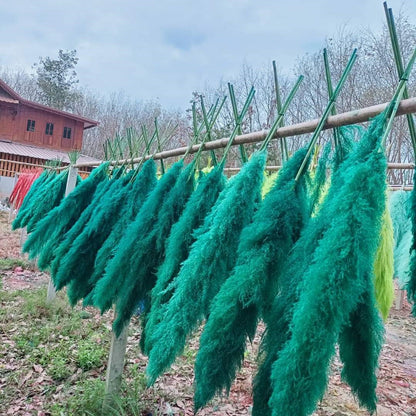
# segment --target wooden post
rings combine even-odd
[[[75,188],[77,179],[78,171],[78,169],[74,167],[70,166],[67,180],[65,193],[65,197]],[[51,303],[56,297],[56,291],[52,281],[52,279],[50,279],[48,284],[47,297],[47,303]]]
[[[110,352],[108,362],[106,377],[105,397],[103,404],[103,414],[104,414],[113,407],[114,401],[119,394],[121,386],[123,370],[124,369],[126,348],[128,333],[128,324],[126,324],[123,329],[119,337],[116,336],[113,330],[112,334],[112,338]]]

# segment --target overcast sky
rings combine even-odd
[[[374,31],[381,30],[385,17],[381,0],[211,0],[113,0],[0,0],[0,66],[14,68],[18,67],[27,69],[42,56],[56,57],[59,49],[77,49],[79,60],[77,70],[80,84],[98,92],[105,93],[122,90],[132,98],[140,100],[156,99],[167,108],[186,108],[193,90],[202,90],[206,84],[217,85],[220,79],[227,80],[237,76],[244,62],[252,66],[269,65],[274,58],[285,72],[290,72],[297,56],[316,51],[322,47],[326,37],[330,37],[345,25],[352,29],[369,28]],[[397,14],[401,7],[409,16],[410,21],[416,23],[416,0],[389,0],[388,4]]]

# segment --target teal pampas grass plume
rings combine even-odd
[[[413,303],[412,313],[416,318],[416,186],[414,186],[411,195],[411,210],[412,236],[412,243],[410,253],[411,255],[409,271],[409,279],[406,285],[407,295],[410,302]],[[416,184],[416,168],[413,178],[413,184]]]
[[[95,208],[94,213],[82,231],[74,241],[66,255],[62,258],[59,272],[57,274],[57,280],[64,281],[69,285],[67,294],[71,304],[74,305],[81,299],[88,295],[91,291],[94,285],[90,280],[93,272],[97,253],[108,236],[111,232],[113,226],[119,217],[121,208],[125,201],[126,196],[131,190],[131,177],[135,171],[130,171],[128,174],[114,181],[112,185],[101,199]]]
[[[170,298],[172,294],[168,287],[179,272],[181,263],[188,257],[190,247],[195,240],[193,233],[203,222],[206,216],[216,201],[226,182],[223,172],[223,165],[217,165],[211,171],[199,178],[197,187],[191,196],[178,222],[172,228],[171,233],[166,243],[166,253],[165,258],[158,270],[156,283],[151,294],[151,309],[146,321],[145,332],[145,350],[147,353],[151,350],[154,330],[158,322],[160,322],[162,314],[161,306],[165,304]]]
[[[355,310],[351,313],[348,323],[342,328],[339,338],[339,353],[343,366],[341,374],[342,379],[350,385],[352,392],[356,395],[361,406],[364,406],[373,413],[376,409],[377,398],[375,392],[377,381],[376,369],[378,368],[378,359],[382,348],[384,337],[384,329],[382,321],[377,309],[372,285],[370,283],[367,288]]]
[[[147,237],[154,227],[158,212],[166,196],[174,185],[183,167],[183,162],[181,161],[176,163],[160,178],[155,187],[149,194],[142,206],[133,222],[129,224],[118,244],[114,249],[114,254],[107,264],[105,274],[97,283],[94,293],[95,304],[100,307],[102,312],[110,308],[117,299],[120,289],[126,281],[133,281],[137,270],[140,266],[139,260],[143,253],[137,250],[137,246]],[[154,253],[145,253],[150,257]]]
[[[333,172],[330,180],[326,181],[331,183],[327,194],[319,208],[317,214],[307,221],[299,239],[294,246],[283,269],[279,287],[279,292],[273,302],[270,314],[264,317],[266,325],[266,331],[260,346],[259,357],[259,368],[253,383],[253,407],[252,412],[253,416],[267,416],[272,414],[268,404],[272,391],[270,378],[272,365],[277,359],[282,348],[289,338],[289,327],[292,317],[294,307],[298,301],[299,293],[298,288],[312,260],[315,247],[328,227],[331,220],[328,209],[329,203],[338,187],[343,183],[339,167],[342,162],[353,165],[362,161],[360,155],[354,155],[357,157],[341,161],[340,155],[347,159],[351,149],[351,132],[346,128],[341,129],[343,152],[337,151],[333,161]],[[312,189],[309,185],[309,196],[312,200],[309,204],[310,208],[314,206]],[[320,166],[325,165],[320,162]],[[312,214],[313,209],[309,209]]]
[[[273,364],[271,376],[273,390],[269,403],[273,416],[282,415],[307,415],[314,411],[317,401],[321,399],[326,388],[329,362],[335,351],[335,344],[341,330],[359,304],[372,282],[373,266],[385,203],[385,182],[386,164],[384,153],[379,151],[379,141],[382,135],[384,119],[383,115],[374,120],[369,129],[353,153],[363,156],[362,163],[342,167],[341,175],[343,182],[329,202],[329,211],[331,222],[314,251],[313,259],[299,287],[299,298],[295,306],[290,326],[290,338],[279,353],[277,361]],[[368,403],[369,410],[374,411],[376,395],[373,391],[373,402]]]
[[[29,253],[29,258],[33,258],[39,255],[38,267],[43,270],[50,264],[53,248],[57,246],[65,234],[73,225],[90,202],[97,186],[105,177],[108,164],[108,162],[93,170],[90,176],[84,180],[67,196],[62,201],[59,205],[52,210],[37,224],[35,229],[28,237],[23,247],[23,251]]]
[[[252,222],[242,232],[237,254],[237,263],[229,278],[222,286],[212,303],[210,313],[202,334],[195,367],[195,408],[198,409],[203,406],[218,392],[224,388],[229,390],[244,357],[247,339],[253,339],[258,320],[263,315],[268,314],[270,305],[277,292],[280,274],[294,242],[298,239],[308,212],[308,202],[306,198],[303,180],[295,183],[294,179],[307,151],[301,149],[282,167],[275,184],[266,195]]]
[[[211,211],[205,219],[204,223],[195,234],[197,238],[190,250],[189,256],[183,263],[178,275],[174,281],[174,292],[164,310],[163,319],[153,332],[155,341],[149,355],[149,361],[147,372],[149,379],[149,383],[153,383],[163,370],[171,364],[184,347],[186,337],[209,311],[210,303],[222,284],[227,278],[235,263],[235,255],[242,229],[251,222],[255,210],[261,198],[261,188],[266,157],[266,152],[258,152],[245,164],[239,173],[228,182]]]
[[[64,197],[68,175],[68,171],[65,170],[46,183],[38,190],[36,202],[32,206],[30,214],[21,225],[28,227],[27,228],[28,233],[32,232],[39,221],[43,218],[55,207],[60,204],[61,201]]]
[[[128,226],[135,218],[149,193],[153,190],[157,183],[156,174],[156,165],[153,159],[150,159],[144,163],[142,168],[134,180],[132,187],[125,200],[121,208],[119,217],[112,229],[109,235],[97,253],[95,261],[93,273],[89,281],[93,287],[92,292],[85,297],[83,303],[85,305],[93,305],[104,310],[101,297],[97,296],[95,291],[97,282],[103,277],[107,265],[114,254],[114,250],[125,233]]]
[[[394,245],[394,275],[398,280],[400,288],[404,288],[409,280],[410,256],[410,251],[412,243],[412,223],[410,209],[411,211],[411,192],[402,190],[392,192],[390,193],[390,212],[393,225]]]
[[[165,254],[165,245],[173,224],[178,220],[194,188],[194,162],[190,162],[179,174],[173,186],[166,194],[157,210],[156,220],[148,233],[135,243],[135,251],[133,263],[130,259],[130,267],[134,274],[131,274],[129,279],[125,279],[124,283],[121,287],[117,298],[116,305],[117,316],[113,324],[114,332],[118,335],[128,322],[135,311],[139,302],[145,300],[145,312],[147,313],[149,309],[149,302],[150,292],[154,285],[156,278],[155,274],[163,259]],[[143,346],[144,339],[140,341]]]
[[[100,182],[99,182],[92,197],[91,201],[70,229],[67,231],[57,247],[53,250],[53,259],[50,264],[50,271],[52,280],[58,290],[62,288],[67,283],[58,281],[56,278],[60,265],[61,260],[66,254],[68,252],[74,241],[86,226],[94,213],[95,208],[115,179],[116,178],[107,178]],[[119,174],[117,170],[116,175]]]

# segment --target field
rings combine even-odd
[[[11,232],[6,210],[0,212],[0,415],[100,415],[104,390],[106,365],[111,335],[112,313],[101,316],[95,309],[77,307],[73,309],[68,305],[64,292],[58,294],[57,300],[51,305],[46,305],[46,288],[49,276],[40,272],[20,254],[20,231]],[[140,331],[139,318],[134,318],[130,328],[122,396],[115,404],[113,415],[159,416],[164,415],[193,415],[192,402],[193,364],[197,349],[198,334],[190,340],[184,353],[170,370],[151,388],[147,390],[144,372],[147,358],[141,354],[139,347]],[[386,325],[386,341],[383,349],[378,377],[378,416],[416,416],[416,320],[410,316],[410,306],[406,302],[400,311],[392,310]],[[256,353],[261,335],[260,330],[253,344],[249,346],[244,365],[228,396],[217,398],[198,415],[249,415],[252,402],[251,393],[251,384],[256,365]],[[328,392],[314,415],[331,416],[366,415],[366,411],[358,407],[348,387],[340,379],[341,364],[336,357],[333,363]]]

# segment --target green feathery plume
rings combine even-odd
[[[136,260],[142,257],[143,253],[136,249],[139,243],[148,237],[154,226],[158,213],[165,198],[174,185],[183,167],[183,162],[182,160],[172,165],[168,171],[159,179],[155,187],[150,193],[146,199],[133,222],[130,223],[114,251],[114,255],[108,262],[104,276],[97,283],[94,296],[95,303],[103,312],[111,307],[118,297],[121,287],[124,287],[124,283],[128,281],[134,282],[137,270],[142,266]],[[145,254],[151,258],[154,254],[150,252]]]
[[[416,185],[411,192],[411,206],[410,215],[412,226],[412,242],[410,252],[409,279],[406,285],[407,295],[409,302],[413,303],[412,313],[416,318]],[[415,170],[413,180],[413,184],[416,184],[416,168]]]
[[[374,265],[374,282],[375,294],[378,308],[380,311],[384,320],[386,320],[394,300],[394,287],[393,282],[394,264],[394,248],[393,227],[388,204],[386,202],[386,207],[383,215],[379,246],[376,255]]]
[[[83,304],[101,307],[100,298],[95,299],[95,285],[104,275],[107,264],[114,255],[114,249],[118,244],[130,223],[135,219],[141,207],[149,194],[154,188],[157,182],[156,175],[156,165],[153,159],[149,159],[144,163],[142,168],[134,180],[132,188],[126,197],[125,203],[121,207],[119,218],[113,227],[109,235],[97,253],[93,272],[89,282],[93,289],[84,299]]]
[[[116,180],[112,181],[111,185],[95,207],[94,213],[79,235],[75,239],[67,253],[61,259],[60,267],[54,279],[61,284],[70,284],[67,292],[70,303],[74,305],[92,290],[92,286],[89,281],[94,269],[95,260],[98,251],[110,233],[119,216],[121,208],[132,186],[131,178],[135,170],[130,170],[127,174]]]
[[[364,155],[363,162],[353,166],[342,166],[342,177],[344,182],[329,203],[329,214],[332,221],[314,250],[313,259],[299,288],[299,299],[294,308],[290,329],[290,338],[279,353],[277,361],[273,364],[271,378],[273,389],[269,404],[273,416],[282,415],[307,415],[314,411],[317,401],[321,399],[326,388],[329,362],[335,351],[335,344],[342,327],[349,322],[350,315],[354,312],[368,288],[372,286],[372,278],[374,261],[385,203],[385,187],[386,162],[384,154],[379,148],[384,129],[385,113],[373,121],[367,133],[357,147],[356,152]],[[374,384],[372,400],[366,403],[370,411],[375,410],[376,397]],[[375,357],[367,362],[378,362]]]
[[[52,179],[52,177],[56,175],[56,172],[51,173],[46,168],[42,173],[33,183],[25,197],[19,210],[16,217],[12,223],[12,228],[13,230],[24,227],[21,225],[22,221],[25,217],[30,211],[33,204],[34,200],[36,200],[38,191],[40,190],[47,181]]]
[[[95,209],[101,199],[106,193],[113,183],[122,173],[124,169],[120,168],[113,171],[112,178],[108,178],[100,182],[97,186],[90,204],[85,208],[81,215],[71,228],[67,231],[59,245],[54,250],[50,267],[51,278],[58,290],[62,288],[66,283],[61,283],[56,280],[56,276],[60,267],[60,263],[62,259],[66,254],[79,234],[81,234],[83,230],[91,219],[95,212]]]
[[[259,355],[260,365],[253,384],[253,407],[252,412],[253,416],[267,416],[272,414],[268,404],[272,392],[271,375],[272,364],[278,359],[281,350],[290,337],[290,332],[289,328],[295,306],[298,301],[301,282],[312,262],[315,248],[332,221],[331,205],[329,201],[333,200],[338,190],[344,183],[342,172],[347,168],[361,163],[368,152],[358,151],[362,148],[357,149],[356,153],[352,151],[352,139],[354,127],[342,127],[340,145],[344,147],[342,152],[336,152],[334,157],[331,184],[328,193],[319,209],[318,214],[310,218],[293,248],[282,273],[280,290],[273,303],[269,319],[265,319],[267,324],[266,331],[261,344]],[[340,155],[346,159],[341,160]]]
[[[404,288],[409,280],[410,254],[410,250],[412,243],[412,229],[410,208],[411,200],[411,193],[403,190],[390,192],[390,212],[393,224],[394,240],[394,277],[398,278],[399,287]]]
[[[303,179],[295,183],[294,179],[305,156],[307,149],[302,149],[285,163],[274,186],[266,196],[252,222],[242,232],[237,253],[237,262],[231,275],[222,286],[212,303],[209,316],[200,340],[200,347],[196,358],[195,373],[196,388],[195,395],[195,406],[197,410],[208,402],[215,394],[225,388],[229,391],[238,369],[243,361],[247,338],[253,339],[259,317],[268,314],[271,303],[277,291],[280,274],[294,242],[298,239],[309,209],[305,191],[305,185]]]
[[[341,330],[338,341],[340,358],[343,364],[343,368],[341,374],[342,379],[350,385],[352,392],[356,395],[361,406],[365,406],[371,412],[375,412],[377,399],[375,391],[377,383],[376,370],[378,366],[378,360],[382,347],[384,339],[384,327],[376,306],[376,302],[372,285],[368,285],[357,306],[350,316],[348,322]]]
[[[195,240],[193,232],[201,226],[205,218],[215,203],[226,182],[223,172],[223,165],[221,164],[214,167],[210,172],[199,177],[197,187],[191,196],[179,220],[173,227],[170,235],[166,243],[166,253],[164,261],[158,270],[156,283],[151,294],[151,310],[147,317],[147,321],[145,327],[145,350],[147,353],[152,349],[153,342],[154,327],[162,320],[161,305],[166,304],[172,294],[168,287],[179,272],[181,263],[188,257],[189,251],[191,246]]]
[[[46,171],[35,181],[31,188],[31,192],[27,194],[19,211],[15,219],[12,224],[12,229],[22,228],[26,226],[32,215],[34,207],[39,203],[43,203],[40,199],[40,195],[43,195],[43,191],[45,186],[47,187],[58,175],[56,171]]]
[[[147,369],[150,385],[173,362],[175,358],[184,348],[186,337],[196,326],[201,319],[208,314],[210,303],[222,284],[227,278],[235,263],[235,254],[242,229],[251,222],[255,210],[261,199],[261,187],[266,157],[266,151],[261,151],[254,154],[251,158],[242,168],[238,175],[228,182],[203,224],[195,233],[196,239],[190,250],[188,258],[184,261],[176,278],[172,283],[174,287],[174,292],[163,312],[163,319],[154,330],[154,343],[149,355],[149,363]]]
[[[38,267],[42,270],[45,269],[50,262],[53,249],[59,242],[65,233],[69,230],[79,217],[81,213],[91,201],[92,196],[97,186],[106,176],[106,172],[108,167],[108,162],[93,170],[90,176],[84,180],[67,196],[62,201],[59,205],[52,210],[37,224],[35,229],[28,237],[23,247],[23,251],[29,253],[29,258],[34,258],[39,255]]]
[[[136,239],[134,258],[130,260],[130,269],[132,272],[129,279],[125,279],[120,288],[116,303],[117,316],[113,324],[113,328],[116,334],[120,334],[124,326],[127,324],[137,308],[139,302],[145,300],[146,314],[150,307],[149,299],[151,290],[156,282],[156,271],[165,257],[166,241],[170,233],[173,224],[179,219],[188,200],[194,189],[194,174],[195,160],[184,168],[179,174],[175,182],[169,191],[165,194],[160,206],[157,207],[157,214],[153,225],[147,234],[139,233],[142,237],[138,242]],[[183,166],[183,162],[176,162]],[[142,343],[144,346],[144,337]]]
[[[30,214],[21,224],[22,226],[26,226],[28,233],[32,232],[39,221],[47,215],[52,209],[58,205],[64,197],[68,174],[68,170],[65,170],[46,183],[38,190],[37,195],[36,202],[33,203]]]
[[[322,202],[324,195],[327,190],[326,183],[327,185],[327,175],[328,163],[331,151],[331,143],[328,143],[324,148],[322,155],[320,159],[309,184],[310,202],[310,207],[311,215],[316,214]]]

